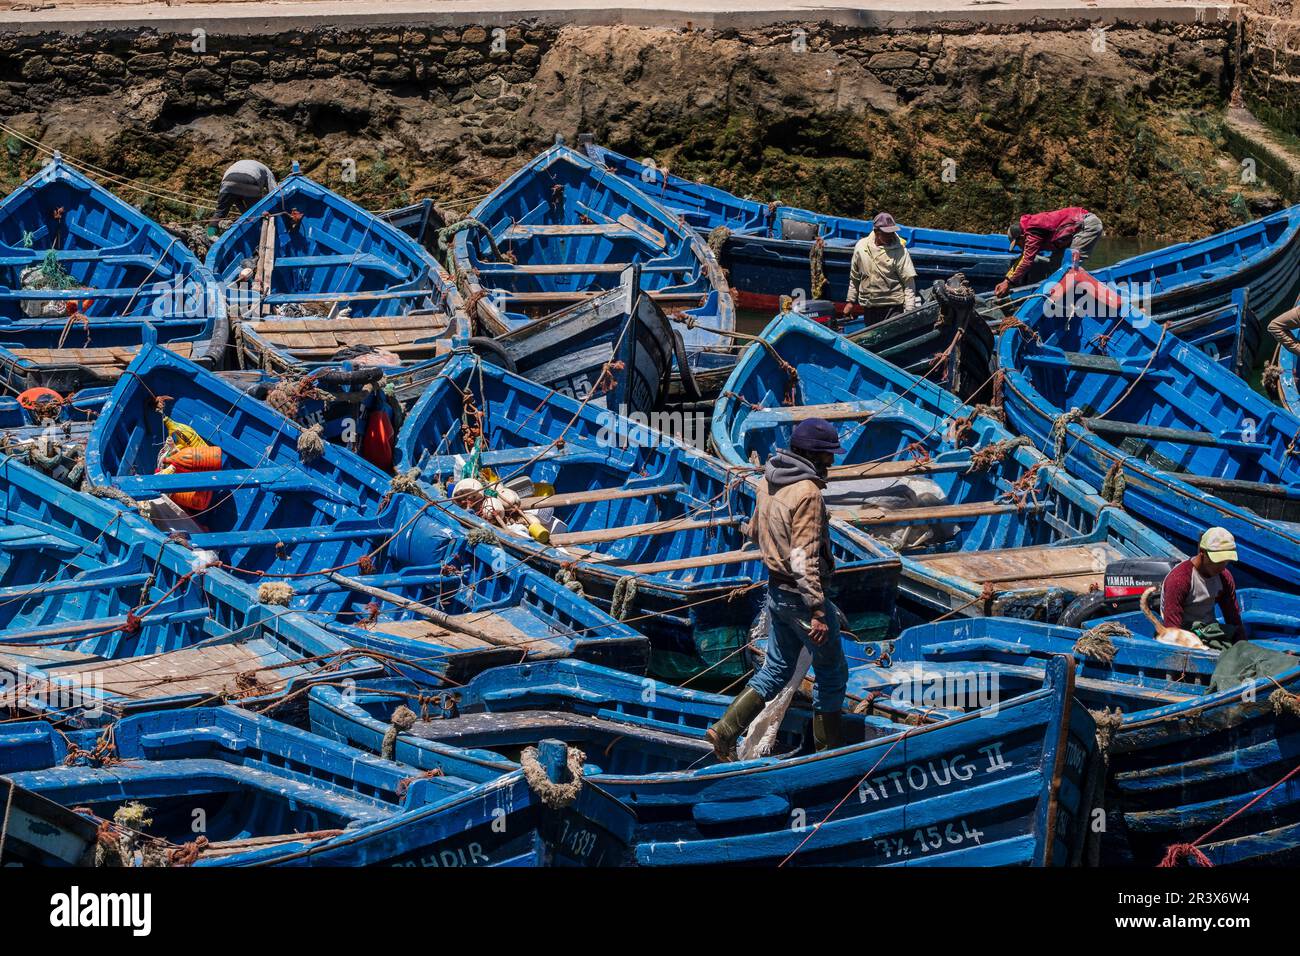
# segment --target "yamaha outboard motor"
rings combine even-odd
[[[1103,590],[1080,596],[1063,611],[1058,623],[1070,627],[1086,627],[1088,620],[1138,610],[1142,594],[1150,587],[1160,588],[1166,575],[1179,563],[1176,559],[1156,558],[1126,558],[1110,562],[1105,569]]]
[[[800,314],[821,324],[833,324],[835,319],[834,306],[832,301],[819,299],[805,301],[798,305],[795,310]]]

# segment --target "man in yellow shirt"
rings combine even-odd
[[[891,214],[883,212],[874,217],[872,232],[857,242],[853,251],[847,300],[843,312],[845,319],[859,313],[869,326],[916,307],[917,299],[915,288],[916,271],[905,245],[898,234],[899,228]]]

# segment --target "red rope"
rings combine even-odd
[[[1170,867],[1177,866],[1187,858],[1191,857],[1202,866],[1209,867],[1214,865],[1209,859],[1197,846],[1203,842],[1283,784],[1300,772],[1299,764],[1283,777],[1219,823],[1200,837],[1188,844],[1171,844],[1158,867]]]

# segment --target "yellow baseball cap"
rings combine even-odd
[[[1223,527],[1212,527],[1204,532],[1199,544],[1200,549],[1206,553],[1210,559],[1216,562],[1234,561],[1238,560],[1234,536]]]

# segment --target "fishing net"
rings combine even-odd
[[[86,288],[70,274],[64,270],[58,260],[56,250],[50,249],[45,254],[40,264],[31,266],[23,270],[20,277],[21,288],[28,291],[65,291]],[[64,299],[33,299],[23,301],[22,308],[28,316],[45,318],[65,315],[66,309]]]

